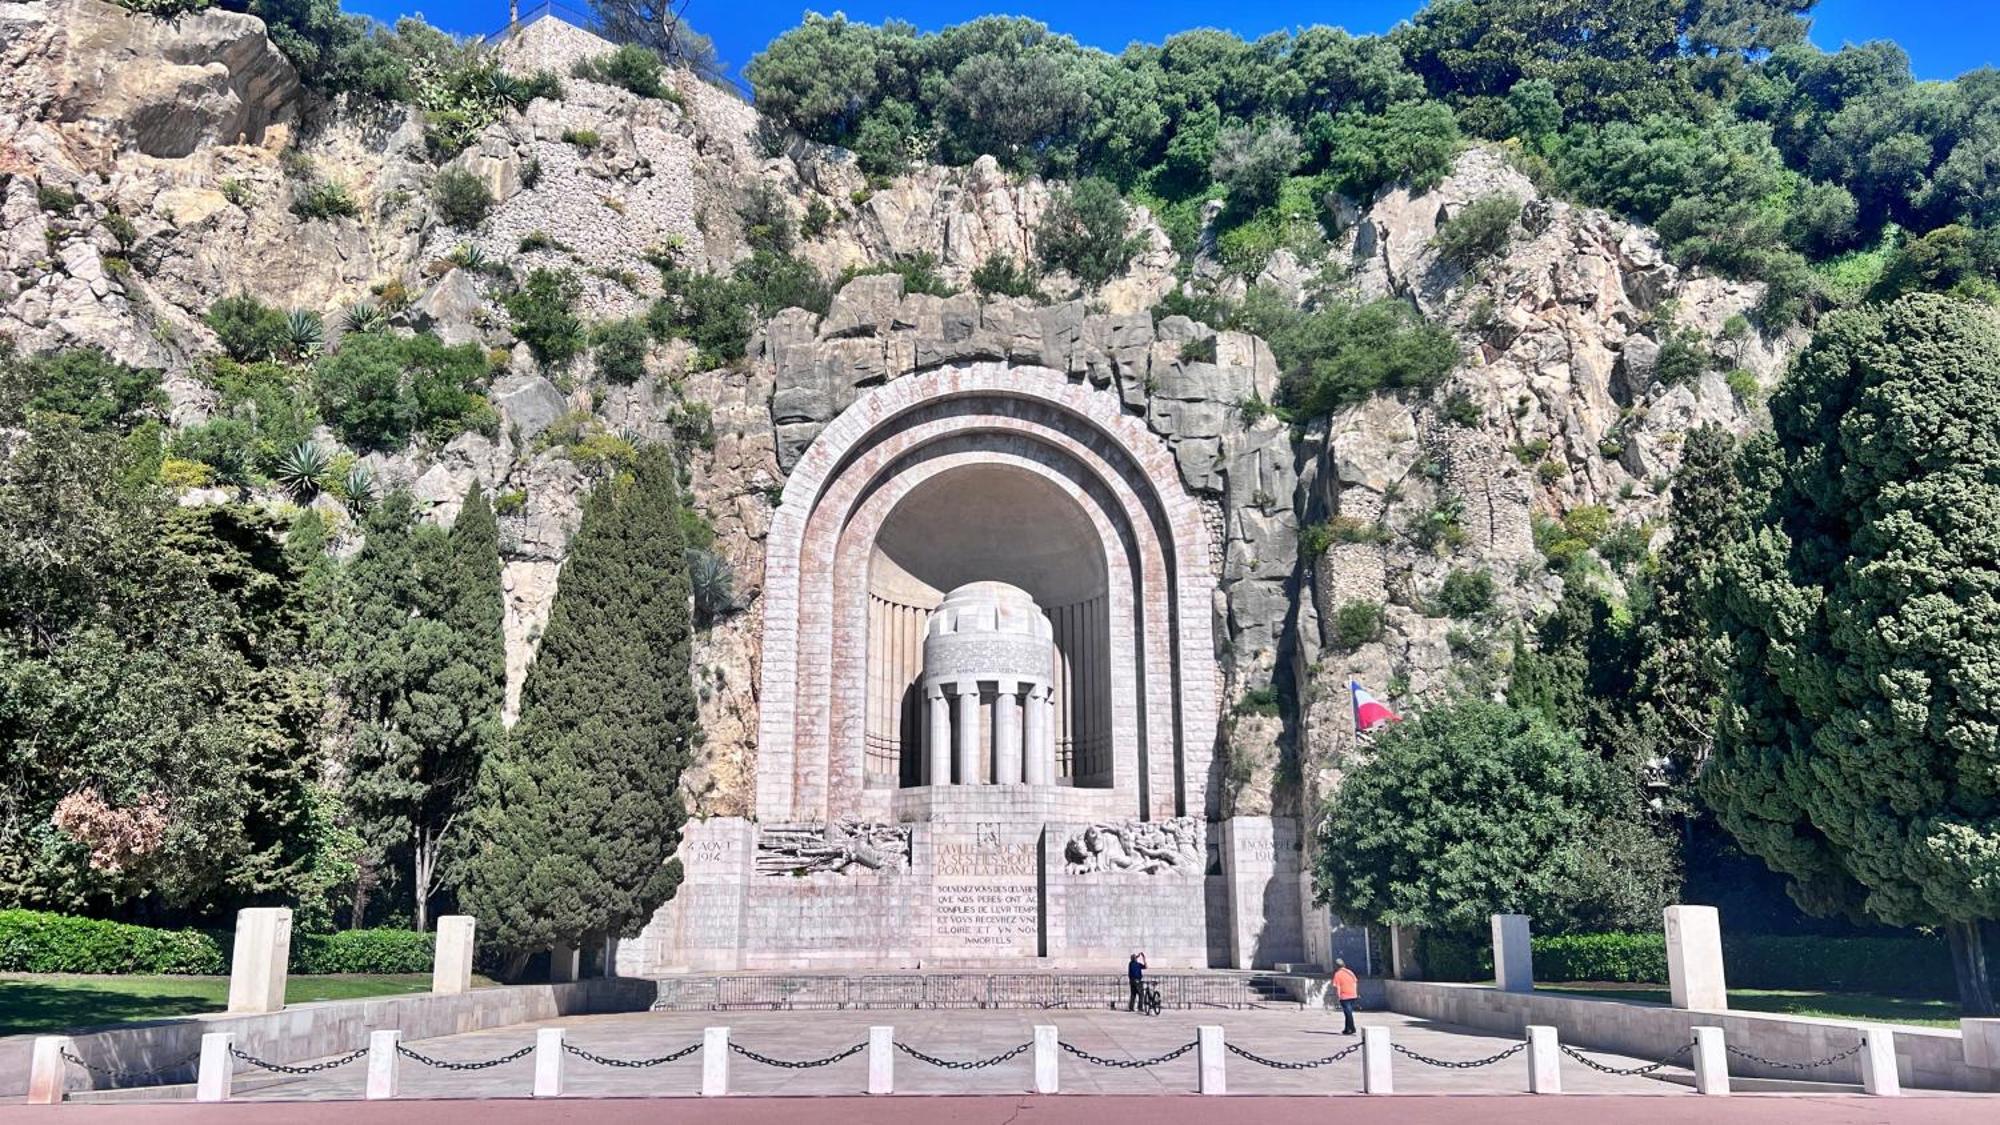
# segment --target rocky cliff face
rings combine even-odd
[[[1231,809],[1247,813],[1313,807],[1347,752],[1346,678],[1407,697],[1440,690],[1561,593],[1534,542],[1534,521],[1600,505],[1611,523],[1644,528],[1660,517],[1682,434],[1705,421],[1747,428],[1755,412],[1714,372],[1672,387],[1656,378],[1661,344],[1677,329],[1703,338],[1767,385],[1783,364],[1789,341],[1723,337],[1757,293],[1666,265],[1651,233],[1541,195],[1494,151],[1469,151],[1441,187],[1420,195],[1396,189],[1352,213],[1334,255],[1361,296],[1399,295],[1458,333],[1465,359],[1436,393],[1378,398],[1297,431],[1244,403],[1273,399],[1279,371],[1262,340],[1149,313],[1181,266],[1158,225],[1140,216],[1141,252],[1126,275],[1082,301],[1064,277],[1046,279],[1050,303],[907,294],[896,276],[862,276],[842,289],[826,317],[790,309],[761,326],[743,365],[698,372],[685,346],[655,348],[647,377],[628,387],[599,386],[588,366],[546,374],[509,333],[493,279],[445,260],[462,243],[514,268],[569,267],[584,280],[587,317],[627,316],[660,292],[644,254],[667,245],[719,269],[747,253],[737,209],[751,191],[772,184],[801,216],[815,200],[833,217],[799,252],[827,272],[927,253],[954,284],[994,253],[1024,261],[1052,189],[983,161],[963,169],[924,168],[871,190],[846,154],[796,142],[773,154],[741,100],[679,74],[676,99],[650,100],[567,76],[562,100],[540,100],[494,124],[454,163],[484,178],[499,202],[478,232],[452,231],[431,214],[420,124],[399,112],[304,106],[292,72],[252,18],[209,12],[164,25],[97,0],[0,2],[0,177],[0,331],[31,351],[96,344],[125,362],[165,369],[177,424],[199,420],[211,405],[197,368],[216,342],[199,317],[216,298],[239,291],[329,316],[351,302],[408,295],[398,322],[512,354],[490,391],[500,431],[370,459],[379,476],[408,484],[446,522],[471,481],[519,501],[502,519],[511,700],[532,657],[591,476],[561,444],[538,440],[557,423],[664,441],[707,406],[714,441],[691,451],[690,486],[735,573],[738,609],[702,635],[695,661],[708,743],[685,785],[698,813],[748,813],[754,755],[762,542],[783,476],[820,429],[867,386],[941,364],[984,359],[1051,367],[1114,393],[1173,447],[1184,481],[1208,508],[1221,587],[1215,610],[1227,701]],[[1441,221],[1493,193],[1525,203],[1511,249],[1470,273],[1440,259],[1431,242]],[[584,32],[544,19],[497,48],[510,69],[557,71],[606,48]],[[1467,569],[1491,575],[1498,609],[1470,624],[1433,611],[1445,576]],[[340,182],[359,205],[356,217],[306,221],[285,206],[300,176]],[[1381,606],[1380,637],[1350,645],[1333,625],[1344,605]],[[1282,251],[1264,280],[1296,289],[1304,272]],[[67,215],[45,205],[47,186],[81,197]],[[1302,558],[1302,526],[1345,530],[1303,537],[1321,552]],[[563,139],[582,129],[601,138],[590,150]]]

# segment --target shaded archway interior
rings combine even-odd
[[[1049,620],[1055,637],[1056,730],[1057,784],[1103,788],[1112,785],[1109,613],[1106,543],[1081,505],[1049,479],[1009,464],[972,464],[946,470],[920,484],[899,501],[879,529],[869,560],[867,783],[872,787],[925,785],[937,780],[925,776],[922,658],[925,621],[950,590],[976,582],[1003,582],[1027,592]]]

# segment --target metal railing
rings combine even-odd
[[[1129,994],[1125,976],[1110,974],[1006,973],[867,974],[863,975],[763,974],[661,979],[652,1011],[884,1009],[1105,1009],[1123,1007]],[[1160,992],[1163,1007],[1179,1009],[1229,1009],[1296,1006],[1296,1001],[1275,995],[1248,976],[1212,974],[1158,974],[1146,978]]]

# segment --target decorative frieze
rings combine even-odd
[[[756,852],[757,873],[768,876],[803,875],[824,872],[846,874],[858,868],[865,870],[906,869],[910,866],[911,836],[910,826],[865,822],[838,822],[770,825],[760,831]]]
[[[1065,866],[1072,875],[1109,872],[1201,874],[1205,868],[1205,823],[1190,816],[1148,821],[1129,819],[1121,822],[1092,824],[1069,838],[1064,848]]]

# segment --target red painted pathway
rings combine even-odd
[[[0,1107],[0,1125],[59,1123],[66,1125],[170,1125],[199,1122],[318,1125],[433,1125],[475,1120],[481,1125],[671,1122],[675,1125],[767,1125],[772,1122],[886,1125],[1093,1125],[1127,1121],[1158,1125],[1558,1125],[1612,1121],[1625,1125],[1791,1125],[1991,1125],[2000,1118],[2000,1102],[1986,1097],[1911,1097],[1894,1098],[1740,1095],[1725,1099],[1610,1095],[1361,1097],[1033,1096],[1000,1097],[846,1097],[607,1099],[355,1102],[22,1106]]]

